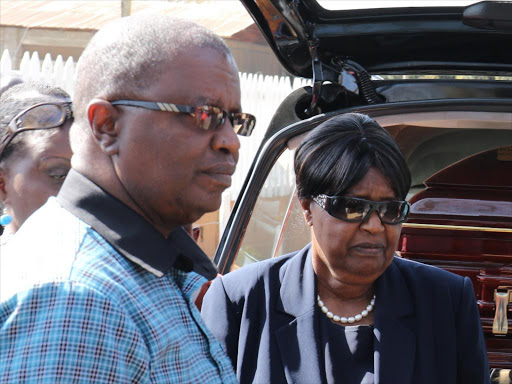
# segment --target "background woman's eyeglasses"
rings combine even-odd
[[[51,102],[36,104],[24,110],[14,117],[8,125],[7,128],[9,133],[0,145],[0,159],[4,151],[14,138],[18,134],[25,131],[47,129],[60,127],[69,119],[73,118],[73,115],[71,107],[71,100],[67,100],[67,101],[60,103]]]
[[[206,105],[197,107],[160,102],[141,101],[129,100],[117,100],[109,102],[113,105],[118,105],[139,107],[152,110],[177,113],[187,113],[191,115],[195,118],[195,125],[202,130],[214,130],[223,125],[227,117],[234,129],[235,133],[241,136],[250,136],[255,126],[256,120],[255,116],[247,113],[235,112],[228,112],[218,107]]]
[[[354,197],[344,196],[329,196],[322,194],[311,198],[331,216],[344,221],[351,222],[364,222],[374,210],[376,211],[382,223],[387,224],[398,224],[404,222],[409,214],[410,206],[407,201],[382,201],[378,202]]]

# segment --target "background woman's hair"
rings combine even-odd
[[[350,113],[334,117],[321,124],[309,133],[297,149],[295,155],[295,171],[298,197],[304,199],[320,194],[335,195],[344,195],[352,187],[362,180],[371,167],[378,169],[388,180],[398,199],[405,199],[411,184],[411,174],[401,151],[391,135],[374,120],[363,114]]]
[[[9,134],[8,125],[16,115],[35,104],[47,102],[62,102],[70,97],[63,89],[39,82],[30,81],[18,84],[11,87],[1,94],[0,99],[0,144],[4,141]],[[8,158],[15,154],[22,154],[27,140],[30,137],[39,136],[44,137],[51,134],[48,130],[34,130],[36,131],[25,132],[18,134],[3,152],[2,158],[0,163],[5,163]]]

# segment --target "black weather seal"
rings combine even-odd
[[[356,76],[358,82],[360,94],[368,104],[379,104],[385,102],[385,99],[378,94],[371,80],[371,77],[367,71],[359,64],[348,59],[345,63],[345,67],[353,71]]]

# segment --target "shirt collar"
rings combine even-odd
[[[68,174],[64,183],[57,197],[59,204],[89,225],[117,250],[128,259],[159,277],[163,276],[173,268],[177,268],[186,272],[195,271],[210,280],[216,277],[217,271],[210,260],[183,228],[178,227],[166,238],[149,223],[137,213],[84,176],[72,169]]]

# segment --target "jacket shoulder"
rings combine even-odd
[[[274,288],[279,285],[286,271],[295,258],[302,258],[307,252],[307,247],[305,249],[274,258],[254,263],[240,268],[215,279],[211,287],[221,284],[226,295],[236,302],[236,298],[251,296],[260,291],[265,291],[269,290],[274,291],[270,286]]]
[[[437,267],[410,260],[395,257],[393,264],[399,272],[411,292],[415,292],[418,297],[425,297],[431,295],[435,297],[453,300],[456,304],[460,301],[464,291],[468,294],[471,292],[474,296],[472,283],[468,277],[464,277]]]

